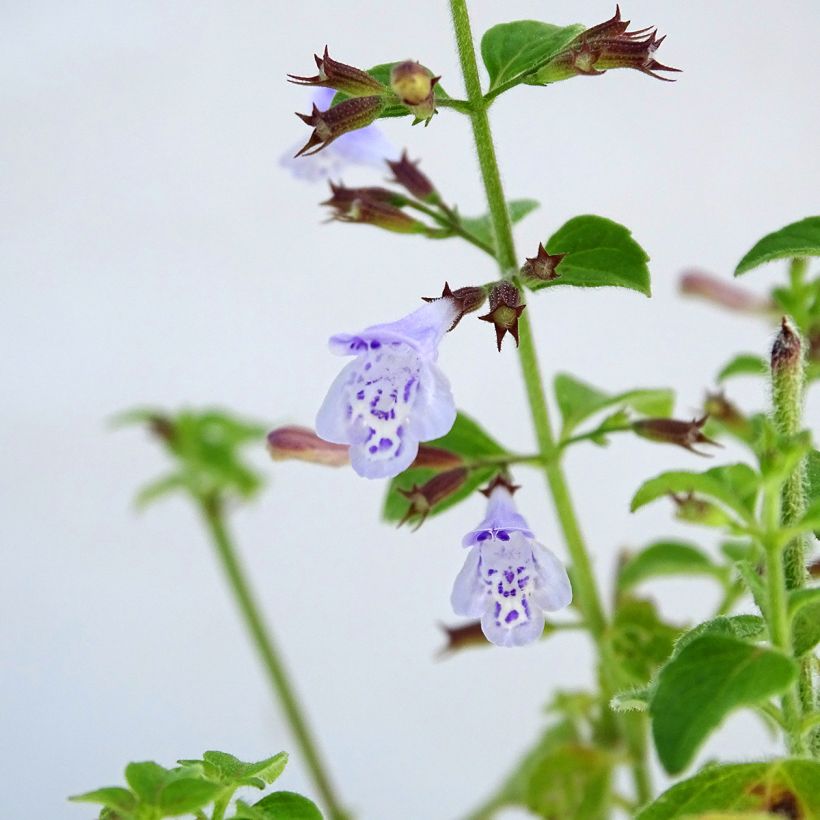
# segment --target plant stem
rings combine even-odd
[[[572,563],[574,593],[584,620],[598,648],[604,673],[600,676],[608,689],[618,685],[619,671],[614,668],[606,643],[607,624],[588,554],[572,503],[553,433],[529,317],[526,311],[519,319],[520,348],[519,357],[539,449],[545,460],[545,474]],[[476,150],[495,236],[496,256],[502,276],[514,280],[518,267],[511,222],[504,194],[487,111],[489,102],[482,94],[466,0],[449,0],[464,82],[471,107],[470,116]],[[638,803],[646,803],[651,796],[642,722],[634,721],[627,715],[617,721],[606,707],[601,718],[607,729],[621,726],[630,751]]]
[[[350,816],[341,808],[289,676],[279,655],[270,631],[264,622],[238,558],[234,545],[226,527],[221,505],[216,499],[204,499],[200,505],[205,523],[215,546],[222,568],[258,654],[264,666],[291,730],[331,820],[346,820]]]
[[[409,199],[406,206],[416,210],[428,216],[440,225],[464,239],[489,255],[495,258],[495,253],[494,249],[465,229],[457,220],[452,218],[451,213],[443,214],[421,203]]]

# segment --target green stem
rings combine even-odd
[[[206,499],[201,502],[201,511],[235,600],[255,647],[264,666],[291,730],[331,820],[346,820],[350,816],[341,808],[289,676],[279,655],[271,634],[264,622],[240,563],[234,545],[226,527],[220,503],[214,499]]]
[[[606,619],[588,555],[572,503],[551,425],[529,317],[526,311],[519,320],[519,357],[539,449],[545,460],[545,474],[571,559],[574,593],[583,617],[599,651],[603,673],[600,678],[608,688],[617,686],[619,676],[606,645]],[[495,236],[496,256],[503,277],[515,279],[518,265],[510,218],[503,189],[487,111],[489,101],[483,98],[466,0],[449,0],[467,98],[471,105],[470,117],[478,159]],[[638,803],[644,803],[651,797],[643,725],[626,714],[616,723],[612,712],[605,708],[602,720],[607,730],[620,726],[629,747]]]
[[[491,256],[495,257],[495,252],[493,248],[469,232],[456,220],[451,217],[449,213],[443,214],[423,204],[413,200],[409,200],[406,205],[428,216],[439,224]]]

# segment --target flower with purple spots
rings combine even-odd
[[[366,166],[382,171],[386,159],[398,158],[399,151],[386,137],[381,129],[375,123],[363,128],[343,134],[331,143],[325,150],[311,156],[294,158],[294,154],[302,145],[303,140],[291,146],[279,159],[279,164],[290,171],[296,178],[311,182],[320,181],[340,177],[344,170],[352,166]],[[322,89],[314,95],[312,102],[323,110],[328,108],[335,94],[332,89]]]
[[[559,560],[544,546],[536,541],[525,519],[518,513],[512,498],[513,489],[504,479],[495,479],[485,493],[489,499],[485,518],[476,529],[466,535],[462,543],[469,551],[466,561],[454,584],[451,600],[455,614],[481,618],[481,630],[489,641],[500,646],[518,646],[530,643],[541,637],[545,623],[544,611],[555,611],[568,606],[573,596],[567,572]]]
[[[340,355],[355,356],[354,360],[345,366],[330,388],[316,419],[316,432],[323,440],[349,445],[351,464],[356,472],[367,478],[393,477],[406,469],[415,459],[420,442],[439,438],[450,430],[456,418],[456,411],[448,381],[435,364],[439,342],[454,322],[458,308],[452,299],[439,299],[425,305],[396,322],[372,326],[357,334],[339,334],[330,338],[331,350]]]

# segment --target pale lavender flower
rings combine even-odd
[[[358,130],[349,132],[339,137],[323,150],[314,155],[298,157],[293,156],[302,146],[302,142],[293,145],[279,158],[279,164],[290,171],[295,177],[310,182],[322,181],[332,178],[338,179],[344,170],[350,166],[363,166],[384,170],[385,160],[397,158],[399,154],[398,149],[390,143],[380,128],[374,124]],[[322,110],[327,109],[336,92],[332,89],[321,89],[313,96],[313,102]]]
[[[456,411],[448,380],[435,364],[439,342],[458,316],[458,305],[452,299],[436,299],[396,322],[372,326],[357,334],[339,334],[330,338],[330,349],[339,355],[349,355],[357,357],[345,366],[330,388],[316,419],[316,432],[323,440],[349,445],[351,464],[356,472],[367,478],[393,477],[406,469],[415,459],[420,442],[439,438],[448,432],[455,421]]]
[[[496,479],[487,491],[488,501],[486,516],[479,526],[464,537],[462,544],[470,550],[465,563],[455,581],[450,601],[456,614],[471,617],[480,617],[482,630],[488,640],[499,646],[518,646],[530,643],[541,637],[545,623],[544,611],[554,611],[566,607],[572,600],[571,586],[564,566],[546,547],[537,542],[525,519],[519,514],[513,502],[510,485]]]

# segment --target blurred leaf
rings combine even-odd
[[[665,417],[671,413],[674,403],[674,392],[668,389],[636,389],[613,395],[604,392],[565,373],[560,373],[555,376],[553,388],[563,423],[560,439],[566,439],[582,421],[599,412],[618,405],[623,405],[642,415],[657,417]]]
[[[490,78],[490,91],[503,84],[526,81],[527,75],[531,75],[566,47],[585,27],[579,24],[562,27],[530,20],[524,20],[496,25],[486,31],[481,40],[481,54]]]
[[[158,805],[164,816],[172,817],[190,813],[209,804],[222,790],[222,786],[202,779],[183,778],[170,781],[161,790],[158,797]]]
[[[648,711],[651,694],[651,686],[639,687],[620,692],[613,697],[610,702],[610,708],[617,712],[627,712],[634,711],[643,712]]]
[[[809,652],[820,642],[820,587],[795,590],[791,593],[789,599],[789,608],[792,615],[792,636],[794,655],[800,656]]]
[[[759,475],[747,465],[739,463],[713,468],[702,473],[683,471],[674,471],[666,472],[644,482],[633,497],[630,508],[633,512],[661,497],[671,494],[684,493],[696,493],[716,501],[736,514],[745,521],[753,520],[754,505],[759,487]]]
[[[369,74],[388,88],[390,88],[390,77],[393,66],[404,61],[395,61],[376,65],[366,71]],[[394,96],[392,102],[387,104],[379,116],[380,119],[399,117],[410,115],[412,112]],[[342,92],[336,92],[330,103],[331,108],[350,97]],[[446,99],[450,96],[439,83],[435,85],[435,96],[440,99]]]
[[[281,775],[288,761],[288,753],[282,752],[261,761],[252,763],[244,762],[230,754],[218,751],[205,751],[202,760],[179,760],[179,764],[201,766],[207,778],[223,785],[243,785],[263,788],[265,784],[271,784]]]
[[[128,784],[140,801],[149,805],[158,805],[159,795],[169,776],[171,771],[152,761],[128,763],[125,770],[125,777]]]
[[[670,657],[676,639],[682,632],[681,628],[668,624],[661,620],[654,604],[649,600],[627,597],[620,600],[608,633],[608,639],[614,656],[618,659],[620,668],[637,684],[643,684],[650,680],[659,666]]]
[[[727,811],[754,812],[768,812],[778,817],[806,818],[820,817],[820,762],[800,759],[789,759],[755,763],[729,764],[709,766],[692,777],[673,786],[638,814],[634,820],[680,820],[708,816],[717,819],[718,815],[702,813]]]
[[[675,643],[674,655],[679,654],[684,648],[695,640],[706,635],[716,635],[732,637],[742,641],[753,642],[764,638],[766,634],[766,624],[763,618],[757,615],[749,614],[742,614],[730,616],[719,616],[701,623],[684,633]]]
[[[492,218],[488,213],[478,217],[461,217],[460,222],[463,228],[489,246],[495,247],[495,240],[492,223]],[[507,205],[511,221],[514,224],[520,221],[540,206],[539,201],[532,199],[508,200]]]
[[[820,256],[820,216],[812,216],[786,226],[762,238],[739,262],[735,271],[736,276],[744,273],[764,263],[779,259],[810,256]]]
[[[485,456],[505,455],[505,449],[493,439],[472,419],[460,411],[453,426],[448,434],[441,438],[427,443],[432,446],[439,447],[466,458],[475,459]],[[389,484],[382,512],[383,518],[387,521],[400,521],[404,516],[408,507],[408,500],[397,491],[401,489],[410,490],[415,483],[422,484],[436,475],[436,471],[429,468],[411,467],[392,479]],[[491,466],[486,468],[471,470],[467,479],[460,489],[445,499],[431,511],[430,516],[436,515],[465,499],[496,472],[498,468]]]
[[[525,284],[533,290],[564,285],[587,287],[614,286],[636,290],[647,296],[651,295],[649,271],[647,265],[649,258],[625,226],[603,217],[592,215],[582,215],[569,220],[544,243],[548,254],[566,254],[556,269],[557,278],[547,281],[528,280]]]
[[[717,381],[722,382],[732,377],[743,375],[767,376],[768,370],[768,366],[762,357],[752,354],[738,354],[725,365],[719,372],[717,376]]]
[[[122,813],[130,813],[137,807],[137,800],[134,794],[130,791],[121,787],[106,787],[68,798],[73,802],[84,802],[100,804]]]
[[[242,801],[237,801],[234,820],[323,820],[321,812],[313,802],[304,796],[288,791],[279,791],[266,796],[251,806]]]
[[[725,635],[706,634],[686,644],[660,671],[650,705],[653,738],[662,764],[669,774],[678,774],[690,763],[701,744],[718,726],[729,713],[742,706],[757,704],[785,690],[796,677],[796,666],[793,660],[777,651],[756,646]]]
[[[716,564],[698,548],[690,544],[676,541],[659,541],[650,545],[628,559],[619,570],[617,582],[619,589],[626,590],[649,578],[673,575],[709,575],[720,578],[725,577],[725,570]]]

